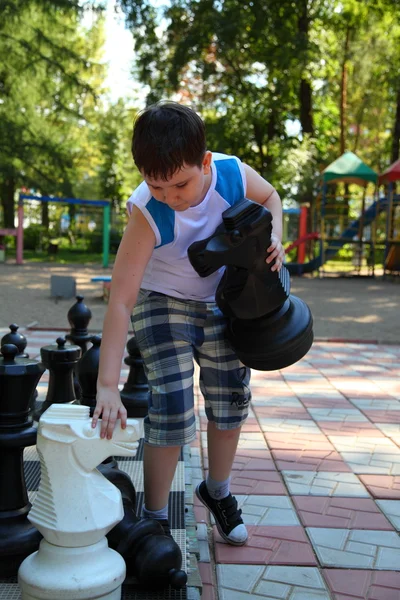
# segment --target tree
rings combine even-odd
[[[102,24],[101,17],[88,33],[80,27],[78,3],[56,0],[50,3],[26,2],[7,0],[5,8],[5,17],[0,28],[0,52],[8,58],[0,65],[0,133],[2,140],[0,155],[0,180],[5,226],[14,227],[14,199],[17,188],[22,185],[38,189],[43,193],[72,195],[73,171],[80,155],[78,130],[82,135],[89,113],[93,113],[105,69],[97,63],[96,58],[102,43]],[[45,222],[47,207],[44,211]]]

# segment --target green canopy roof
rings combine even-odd
[[[355,183],[362,186],[366,186],[370,182],[376,183],[378,179],[378,174],[368,166],[359,158],[353,153],[349,151],[343,154],[327,167],[326,167],[322,173],[323,181],[327,183],[332,182],[336,182]]]

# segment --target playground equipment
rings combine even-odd
[[[384,261],[384,276],[391,274],[400,274],[400,196],[395,194],[395,182],[400,180],[400,158],[391,165],[379,176],[379,185],[387,185],[387,200],[386,223],[386,239]]]
[[[323,171],[321,175],[321,189],[314,209],[312,230],[319,233],[318,254],[306,263],[299,262],[286,264],[290,273],[298,275],[318,270],[323,273],[323,265],[336,256],[340,249],[346,245],[352,256],[349,272],[351,274],[361,275],[366,265],[368,275],[374,275],[377,249],[387,247],[385,252],[386,262],[390,267],[400,247],[395,237],[399,231],[399,227],[396,223],[396,208],[399,204],[399,199],[394,194],[383,197],[378,196],[378,174],[365,164],[354,153],[346,152]],[[349,184],[356,184],[362,188],[362,194],[357,196],[349,193]],[[349,218],[350,209],[355,211],[358,204],[359,218]],[[399,165],[390,172],[390,177],[398,176]],[[374,188],[373,193],[367,197],[367,187],[372,184]],[[339,194],[336,188],[341,184],[344,188],[344,193]],[[309,239],[318,240],[318,234],[309,234]],[[298,239],[288,250],[303,240]],[[386,222],[381,219],[386,213]],[[382,176],[389,177],[386,171]],[[335,186],[334,190],[330,189],[333,183]]]
[[[107,268],[109,263],[110,241],[110,202],[101,200],[90,200],[74,198],[40,196],[29,194],[25,194],[19,193],[17,220],[18,224],[16,229],[0,229],[0,237],[7,235],[12,235],[16,236],[16,264],[23,264],[23,242],[24,202],[29,201],[56,203],[60,203],[74,205],[81,205],[89,207],[101,207],[103,211],[102,253],[102,266]]]

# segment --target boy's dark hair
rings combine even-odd
[[[139,113],[134,124],[132,143],[132,155],[135,163],[139,170],[146,175],[153,178],[167,180],[184,165],[201,167],[206,149],[205,128],[202,120],[191,108],[169,101],[155,104],[148,107]]]

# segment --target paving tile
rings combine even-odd
[[[358,410],[353,408],[308,408],[308,411],[312,418],[317,422],[321,421],[348,422],[368,422],[367,418]]]
[[[390,440],[383,436],[382,437],[358,436],[339,436],[329,435],[329,440],[339,452],[367,452],[372,453],[380,451],[386,453],[391,453],[396,454],[398,450],[397,446]]]
[[[197,562],[202,583],[202,589],[201,600],[216,600],[216,594],[215,592],[211,565],[209,563]]]
[[[373,500],[365,498],[354,498],[298,496],[293,496],[292,499],[295,505],[298,514],[303,525],[307,527],[343,528],[352,529],[362,529],[393,530],[392,526],[382,513],[381,513]]]
[[[357,476],[351,473],[331,472],[297,471],[283,471],[282,474],[291,495],[333,496],[350,497],[369,497],[368,492],[359,480]]]
[[[302,527],[248,526],[249,539],[245,546],[237,547],[224,543],[215,526],[213,532],[215,543],[215,557],[217,563],[258,565],[275,564],[301,566],[313,566],[317,564],[311,545]]]
[[[400,600],[400,573],[391,571],[383,571],[331,569],[323,569],[322,573],[333,595],[334,600]]]
[[[266,567],[245,565],[217,565],[217,576],[220,600],[255,600],[259,599],[282,600],[330,600],[326,585],[317,568],[311,567],[271,566]]]
[[[374,423],[379,423],[377,422],[385,423],[383,422],[392,423],[400,423],[400,410],[363,410],[364,414]]]
[[[251,404],[254,411],[258,413],[259,408],[281,407],[288,408],[303,408],[301,403],[294,395],[282,396],[278,396],[264,397],[258,396],[254,399],[254,392],[253,395],[253,399]]]
[[[265,436],[267,440],[268,446],[272,449],[279,449],[322,450],[334,450],[333,446],[325,435],[319,433],[313,434],[294,433],[289,436],[287,433],[272,433],[268,432]]]
[[[343,397],[339,395],[337,398],[328,398],[324,396],[319,397],[315,397],[307,398],[309,397],[300,396],[299,399],[303,405],[307,408],[352,408],[353,406],[348,400]]]
[[[398,532],[400,530],[400,500],[376,500],[376,503],[392,524]]]
[[[386,399],[373,399],[353,399],[351,403],[361,410],[400,410],[400,401],[392,398]]]
[[[264,433],[288,433],[311,434],[317,434],[321,433],[317,425],[311,419],[307,420],[293,419],[283,419],[261,418],[259,420],[261,428]]]
[[[254,409],[256,416],[261,419],[265,418],[278,419],[293,419],[310,420],[310,416],[305,408],[301,406],[295,407],[288,406],[282,405],[284,406],[255,406]]]
[[[359,479],[365,486],[373,497],[379,499],[400,499],[400,476],[380,475],[359,475]]]
[[[307,532],[321,565],[341,568],[360,568],[382,570],[397,570],[400,563],[400,539],[397,532],[391,531],[359,530],[316,528],[308,527]]]
[[[364,422],[343,422],[321,421],[317,424],[323,433],[328,436],[349,436],[356,437],[360,436],[367,437],[379,437],[383,438],[384,436],[380,430],[375,425],[368,421]]]
[[[379,449],[375,452],[370,453],[354,452],[341,452],[341,455],[350,467],[353,472],[357,474],[372,474],[395,475],[400,475],[400,449],[386,453],[383,449]]]
[[[278,470],[299,470],[322,471],[351,472],[350,468],[343,460],[340,454],[334,450],[296,450],[274,449],[271,451],[276,463]]]
[[[232,493],[246,495],[250,494],[271,495],[287,495],[287,492],[279,473],[275,471],[236,471],[232,470],[231,474],[230,487]]]
[[[268,470],[275,471],[276,467],[273,460],[270,452],[266,449],[262,450],[239,448],[236,453],[232,469],[236,471],[266,471]],[[208,469],[208,452],[207,448],[204,448],[204,454],[203,458],[204,462],[204,469]]]
[[[296,512],[290,499],[288,496],[254,495],[236,495],[239,507],[242,509],[242,517],[246,525],[285,526],[293,526],[300,525]]]

